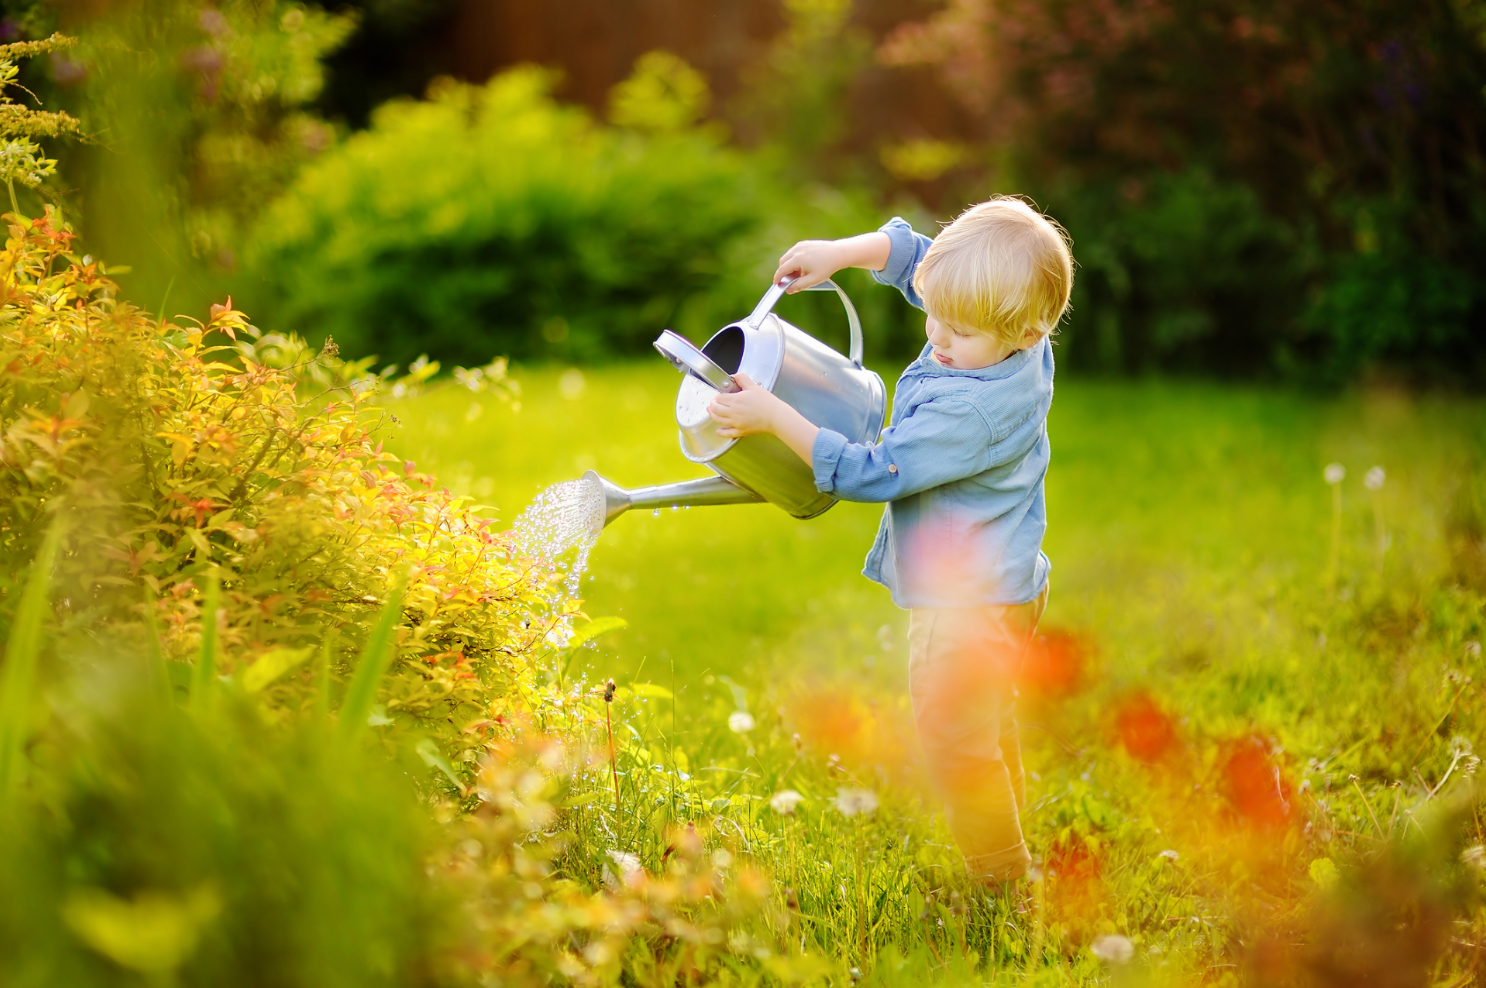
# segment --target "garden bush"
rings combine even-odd
[[[265,290],[263,303],[282,327],[311,335],[330,334],[349,352],[403,362],[424,351],[447,361],[483,361],[494,352],[521,358],[547,354],[584,359],[641,351],[662,329],[685,321],[682,306],[726,280],[735,263],[735,243],[759,223],[755,178],[714,129],[694,126],[700,81],[681,64],[643,61],[640,73],[616,104],[616,116],[628,126],[603,127],[577,108],[560,106],[550,98],[551,74],[529,68],[511,71],[480,87],[443,81],[422,101],[395,101],[377,110],[371,127],[309,164],[286,195],[266,211],[252,246],[253,267]]]
[[[57,573],[63,634],[84,639],[101,627],[132,627],[138,641],[154,640],[171,663],[196,662],[261,694],[267,709],[291,713],[304,707],[319,664],[338,682],[350,671],[346,661],[366,640],[373,615],[391,599],[403,601],[392,632],[398,659],[384,685],[378,719],[437,737],[454,758],[472,760],[480,736],[465,729],[501,715],[532,682],[531,659],[571,608],[548,561],[524,558],[511,534],[495,532],[490,518],[381,448],[389,414],[370,403],[380,380],[361,363],[340,361],[332,342],[313,353],[297,338],[259,332],[231,304],[214,307],[209,323],[177,325],[120,302],[103,265],[71,250],[72,235],[51,211],[30,222],[11,214],[6,251],[0,255],[0,435],[0,563],[12,586],[31,563],[47,530],[66,530]],[[460,375],[473,387],[503,386],[503,363]],[[417,377],[438,370],[425,361]]]

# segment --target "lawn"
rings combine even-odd
[[[1134,944],[1134,964],[1158,978],[1219,983],[1259,964],[1311,964],[1293,945],[1356,935],[1370,921],[1336,911],[1350,881],[1365,889],[1385,847],[1436,827],[1455,828],[1436,845],[1481,844],[1479,824],[1456,821],[1451,799],[1467,791],[1483,705],[1464,677],[1480,678],[1481,463],[1486,462],[1486,408],[1478,401],[1375,388],[1340,397],[1193,383],[1073,381],[1061,382],[1050,421],[1054,460],[1048,483],[1053,592],[1043,628],[1051,637],[1030,669],[1022,717],[1031,780],[1025,826],[1041,867],[1028,895],[992,895],[966,885],[917,768],[904,695],[906,614],[858,573],[881,508],[846,503],[807,523],[764,505],[630,514],[611,525],[595,548],[583,583],[584,611],[629,622],[577,657],[590,679],[633,684],[617,705],[623,814],[574,810],[577,843],[565,865],[579,879],[598,881],[606,848],[632,851],[648,864],[664,853],[663,825],[690,819],[774,872],[782,911],[756,932],[802,964],[893,983],[935,976],[1094,982],[1105,975],[1110,934]],[[445,386],[395,404],[394,450],[512,520],[541,487],[594,468],[625,487],[703,475],[679,454],[671,411],[677,377],[658,360],[600,369],[521,369],[519,405]],[[840,788],[873,790],[882,805],[871,815],[844,816],[832,798]],[[807,797],[789,817],[769,809],[768,797],[786,787]],[[1420,926],[1377,919],[1379,950]],[[1426,974],[1445,984],[1469,963],[1452,953]],[[1343,464],[1339,516],[1322,468]],[[1366,915],[1410,909],[1402,891]],[[592,785],[609,785],[607,764],[594,766]],[[1377,465],[1386,479],[1372,490],[1362,480]]]

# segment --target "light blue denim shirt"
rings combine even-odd
[[[883,519],[863,572],[869,578],[888,587],[900,608],[931,608],[1021,604],[1035,599],[1047,583],[1050,563],[1040,549],[1046,526],[1044,483],[1050,452],[1045,422],[1053,395],[1054,360],[1048,338],[992,366],[974,370],[947,368],[933,360],[929,344],[898,379],[891,421],[876,444],[854,444],[837,432],[821,428],[814,442],[812,464],[818,489],[848,501],[887,502]],[[897,217],[881,228],[893,241],[888,265],[873,277],[900,289],[913,305],[923,308],[910,277],[932,242]]]

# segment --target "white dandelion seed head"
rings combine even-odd
[[[622,877],[627,880],[632,876],[642,871],[642,865],[638,856],[632,853],[615,850],[611,850],[607,852]]]
[[[1129,962],[1134,956],[1134,945],[1127,937],[1116,934],[1109,934],[1097,938],[1091,946],[1092,953],[1101,960],[1111,964],[1123,964]]]
[[[836,809],[844,815],[849,817],[859,814],[870,814],[876,811],[879,805],[877,795],[872,791],[867,789],[853,788],[838,788],[836,797],[832,802]]]
[[[769,800],[769,805],[774,811],[783,815],[793,815],[797,807],[806,798],[796,791],[789,788],[775,793]]]
[[[1179,856],[1178,852],[1172,849],[1166,849],[1159,853],[1158,857],[1174,862],[1178,860]]]
[[[1342,464],[1333,462],[1324,468],[1323,475],[1326,482],[1331,485],[1335,485],[1341,483],[1346,474],[1345,468]]]
[[[755,728],[755,720],[747,711],[735,711],[728,717],[728,728],[737,733],[747,733]]]
[[[1460,735],[1454,735],[1450,741],[1450,751],[1452,758],[1458,759],[1470,756],[1473,752],[1473,746],[1469,739]]]
[[[1459,856],[1462,863],[1473,870],[1480,872],[1486,872],[1486,846],[1480,845],[1474,845],[1463,850]]]
[[[1374,466],[1366,472],[1364,479],[1364,485],[1367,489],[1375,491],[1380,489],[1384,486],[1386,479],[1386,475],[1384,469],[1380,466]]]

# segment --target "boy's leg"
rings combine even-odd
[[[1046,599],[1046,591],[1036,602],[1012,607],[913,611],[910,626],[910,688],[920,737],[932,777],[945,799],[947,820],[973,875],[989,881],[1007,881],[1022,875],[1031,862],[1022,837],[1019,816],[1024,797],[1024,782],[1014,716],[1014,676]]]

